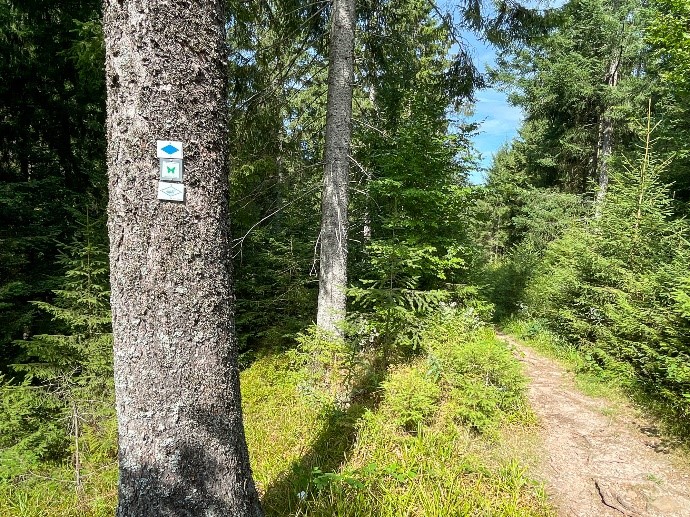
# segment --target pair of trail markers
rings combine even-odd
[[[160,173],[158,185],[158,199],[161,200],[183,202],[185,195],[185,187],[183,183],[183,147],[182,142],[176,141],[157,141],[157,154],[160,164]]]

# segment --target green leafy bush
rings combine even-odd
[[[427,373],[418,364],[395,370],[382,385],[384,396],[387,402],[386,406],[393,421],[409,432],[416,432],[419,426],[435,413],[441,393],[441,389]]]
[[[555,333],[580,349],[591,368],[605,374],[639,382],[652,394],[685,418],[690,414],[690,324],[687,315],[688,277],[687,266],[690,255],[687,223],[673,216],[673,202],[666,187],[658,179],[662,164],[654,164],[648,142],[639,164],[627,163],[612,172],[610,189],[599,214],[588,222],[576,225],[548,247],[544,260],[527,287],[527,303],[531,317],[543,318]]]

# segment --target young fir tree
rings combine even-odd
[[[71,450],[77,489],[82,488],[82,466],[89,458],[89,447],[95,446],[115,456],[116,443],[106,435],[114,419],[112,373],[112,338],[110,329],[108,247],[103,217],[94,218],[84,214],[75,214],[79,228],[72,242],[61,247],[60,263],[64,276],[52,302],[33,302],[37,307],[52,317],[54,331],[50,334],[41,334],[16,342],[22,354],[12,369],[24,376],[25,381],[17,385],[4,383],[2,387],[7,396],[3,411],[3,462],[6,466],[0,476],[24,474],[31,468],[40,468],[39,462],[49,460],[62,461],[66,452]],[[84,444],[84,428],[97,437]],[[94,440],[104,440],[104,444],[95,444]]]
[[[589,355],[597,366],[635,377],[685,416],[690,409],[687,398],[690,393],[688,322],[683,300],[687,292],[686,275],[681,264],[687,259],[690,249],[687,224],[673,217],[673,202],[667,187],[658,180],[664,164],[657,161],[651,153],[650,127],[638,160],[613,169],[611,187],[598,217],[575,227],[548,249],[544,263],[529,288],[529,305],[534,314],[545,318],[559,334],[589,351]]]
[[[34,302],[35,306],[49,314],[57,324],[57,329],[67,331],[63,334],[41,334],[21,342],[21,347],[28,363],[16,365],[15,369],[26,371],[42,381],[51,381],[66,376],[77,376],[81,382],[93,385],[106,382],[112,373],[112,354],[108,251],[107,237],[102,216],[95,220],[88,214],[76,216],[81,229],[70,244],[64,247],[59,261],[65,272],[61,288],[54,290],[55,298],[52,302]]]
[[[358,126],[355,135],[355,152],[358,175],[364,188],[354,196],[355,223],[362,228],[363,241],[358,250],[361,263],[353,266],[355,285],[350,291],[356,307],[382,335],[384,352],[391,352],[393,343],[410,345],[414,342],[420,315],[429,311],[467,281],[474,251],[467,238],[464,215],[470,200],[465,177],[473,159],[469,136],[473,128],[448,117],[449,106],[460,106],[470,97],[474,84],[461,81],[476,72],[463,56],[449,57],[452,28],[437,18],[432,6],[416,2],[379,4],[375,12],[380,45],[374,45],[372,33],[364,41],[367,58],[358,70],[369,91],[361,113],[369,121]]]

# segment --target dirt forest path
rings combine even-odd
[[[513,348],[531,381],[528,395],[532,406],[540,421],[542,455],[536,476],[545,482],[549,494],[563,517],[606,517],[610,516],[651,517],[690,517],[690,467],[684,466],[665,450],[653,427],[643,422],[632,410],[624,409],[611,416],[605,401],[584,395],[575,386],[572,376],[553,360],[544,357],[507,335],[499,333],[499,337]]]

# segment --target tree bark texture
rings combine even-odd
[[[338,336],[342,335],[342,325],[346,311],[348,208],[348,189],[350,161],[354,49],[355,0],[334,0],[333,5],[330,41],[327,108],[324,160],[324,175],[322,197],[322,215],[320,235],[320,266],[317,326]]]
[[[233,315],[226,159],[226,60],[223,0],[104,0],[104,29],[106,45],[108,166],[109,174],[109,223],[116,396],[119,437],[119,517],[196,516],[258,516],[262,514],[251,474],[242,420]],[[183,203],[157,200],[158,163],[155,140],[182,140],[184,147],[186,198]]]
[[[612,153],[614,125],[611,116],[604,111],[600,117],[599,130],[597,163],[598,173],[598,189],[595,202],[596,210],[596,216],[598,217],[608,189],[609,179],[609,164]],[[619,53],[614,59],[610,62],[606,80],[608,86],[612,88],[617,87],[619,80],[619,69],[621,57]]]

